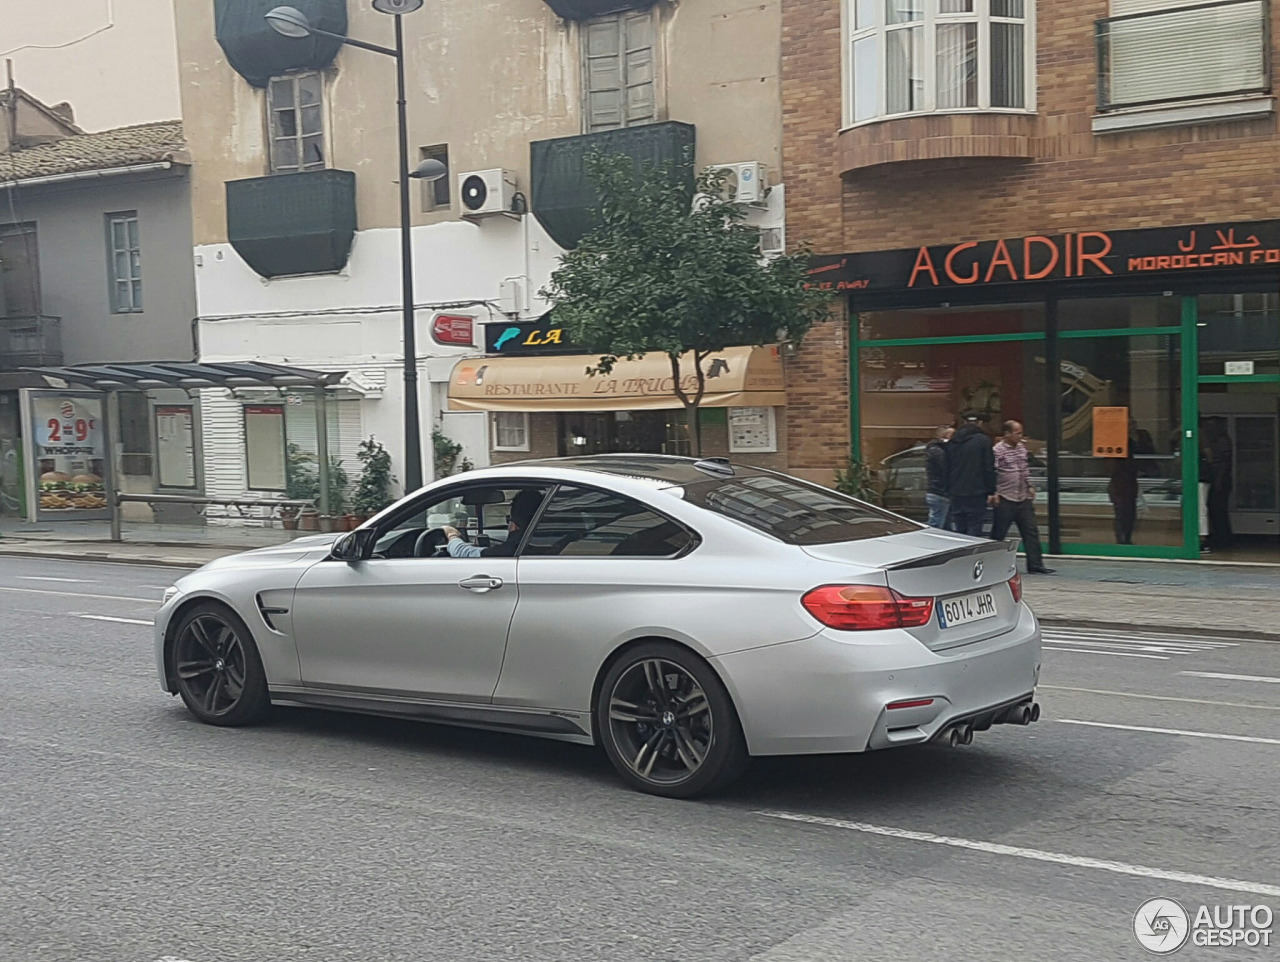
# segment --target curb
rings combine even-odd
[[[1063,627],[1134,632],[1145,632],[1211,638],[1219,640],[1239,640],[1268,643],[1280,644],[1280,633],[1259,631],[1211,629],[1202,627],[1150,624],[1144,623],[1094,621],[1082,619],[1044,618],[1036,617],[1040,625],[1048,627]]]
[[[198,560],[180,557],[134,557],[94,551],[52,551],[28,550],[3,547],[0,551],[0,557],[20,557],[41,559],[123,564],[139,566],[197,569],[216,559]]]

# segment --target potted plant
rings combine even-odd
[[[352,500],[352,508],[358,521],[366,520],[391,504],[390,485],[396,480],[391,472],[391,457],[382,445],[371,436],[368,440],[361,442],[357,456],[361,462],[362,468]]]
[[[441,428],[435,427],[432,432],[435,477],[440,478],[449,476],[455,473],[468,471],[474,469],[474,465],[468,458],[462,458],[460,464],[458,459],[463,449],[462,445],[454,441],[442,432]]]

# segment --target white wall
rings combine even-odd
[[[228,243],[195,247],[201,360],[209,361],[253,359],[344,372],[366,395],[360,404],[359,437],[375,436],[391,452],[398,477],[403,473],[403,369],[399,231],[380,229],[358,232],[347,267],[340,274],[263,279],[249,268]],[[538,294],[563,253],[530,215],[520,221],[498,216],[479,223],[454,221],[414,228],[415,292],[423,449],[429,463],[431,427],[443,413],[444,390],[454,359],[482,352],[483,322],[505,320],[499,300],[504,279],[522,277],[527,295],[518,317],[537,317],[550,307]],[[234,495],[245,491],[242,400],[207,390],[204,394],[207,492],[211,495]],[[463,454],[479,467],[489,463],[484,414],[450,415],[444,431],[464,446]],[[437,307],[476,318],[476,347],[438,345],[429,334]]]

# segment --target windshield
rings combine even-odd
[[[739,467],[737,476],[685,485],[684,500],[739,521],[792,545],[815,545],[868,539],[918,530],[920,525],[891,513],[824,488],[781,475],[745,472]]]

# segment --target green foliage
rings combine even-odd
[[[382,445],[371,436],[368,440],[361,442],[357,456],[363,465],[352,501],[352,509],[356,514],[370,516],[379,512],[391,504],[390,485],[396,480],[391,471],[391,457]]]
[[[651,352],[665,353],[671,360],[676,396],[689,411],[698,408],[706,389],[703,363],[711,353],[739,345],[761,346],[783,340],[799,341],[813,324],[827,316],[830,294],[806,287],[808,254],[801,252],[765,261],[759,251],[759,231],[744,222],[746,208],[724,197],[724,171],[707,172],[698,177],[695,196],[665,169],[637,165],[626,155],[591,155],[585,164],[600,196],[597,225],[562,261],[542,295],[554,301],[556,317],[576,343],[600,358],[592,373],[607,374],[619,358],[635,358]],[[700,454],[700,437],[695,433],[695,452]]]
[[[317,459],[296,444],[289,443],[286,452],[286,496],[291,499],[317,501],[320,493],[320,482],[318,473],[313,466]],[[329,464],[329,512],[334,515],[342,513],[345,505],[345,495],[348,478],[340,459],[330,455]]]
[[[880,494],[876,486],[876,473],[864,462],[856,458],[850,457],[845,468],[836,470],[835,485],[837,491],[846,495],[875,504],[880,503]]]
[[[458,459],[462,451],[462,445],[455,442],[443,433],[437,426],[432,433],[435,476],[438,479],[474,469],[474,465],[470,460],[465,458],[459,464]]]

